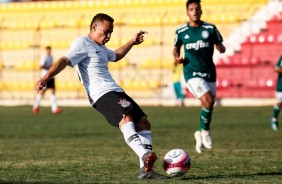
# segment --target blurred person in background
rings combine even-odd
[[[140,31],[133,36],[126,44],[115,50],[108,49],[105,45],[110,39],[114,28],[114,19],[107,14],[99,13],[94,16],[90,25],[90,31],[88,35],[78,37],[77,39],[73,41],[70,48],[65,55],[59,59],[37,83],[36,89],[40,91],[45,87],[48,81],[63,70],[67,66],[75,67],[78,73],[80,81],[83,85],[88,96],[89,101],[93,108],[102,113],[110,125],[119,128],[123,135],[125,141],[132,150],[138,155],[140,164],[139,179],[166,179],[167,177],[159,174],[153,170],[153,166],[157,158],[156,154],[152,150],[152,140],[151,125],[146,115],[136,102],[130,97],[124,91],[113,79],[108,69],[108,62],[116,62],[122,59],[131,49],[135,45],[141,44],[144,40],[145,31]]]
[[[201,20],[202,11],[201,7],[200,0],[188,0],[186,3],[186,13],[189,18],[189,22],[183,25],[176,30],[174,44],[173,54],[176,63],[183,63],[183,70],[187,88],[194,96],[200,100],[202,106],[199,118],[200,120],[200,128],[195,132],[194,136],[196,140],[196,144],[195,148],[198,153],[203,153],[204,148],[211,149],[212,147],[212,142],[211,138],[210,125],[212,118],[212,114],[216,96],[216,69],[213,60],[214,45],[220,53],[225,53],[225,46],[222,44],[223,40],[221,35],[215,25],[205,22]],[[181,56],[180,51],[182,44],[184,47],[184,58]]]
[[[278,118],[282,105],[282,56],[281,56],[278,61],[275,67],[275,71],[278,73],[278,77],[276,86],[276,90],[275,94],[277,103],[273,108],[273,113],[271,119],[270,117],[271,128],[275,131],[277,131],[279,128]]]
[[[184,106],[184,95],[182,91],[181,79],[182,77],[183,66],[182,64],[174,63],[173,72],[172,80],[173,84],[174,91],[176,96],[176,106],[181,107],[179,106]]]
[[[51,95],[50,99],[51,103],[51,110],[53,114],[57,114],[61,113],[61,109],[59,108],[58,108],[56,96],[55,79],[53,78],[51,78],[47,83],[45,88],[37,93],[32,109],[34,114],[38,114],[39,113],[39,109],[40,103],[47,89],[50,89],[52,94]],[[46,54],[42,56],[40,63],[41,73],[41,77],[43,77],[51,67],[53,63],[53,58],[52,53],[51,55],[52,50],[50,46],[46,46],[48,47],[45,47]]]

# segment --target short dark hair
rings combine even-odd
[[[110,16],[106,14],[102,13],[99,13],[95,15],[92,20],[90,26],[90,30],[91,30],[94,23],[97,22],[101,22],[105,20],[110,22],[113,23],[114,21],[114,19]]]
[[[45,49],[50,50],[51,50],[51,46],[46,46]]]
[[[186,3],[186,10],[190,4],[194,3],[198,3],[200,6],[201,0],[188,0]]]

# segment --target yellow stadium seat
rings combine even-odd
[[[140,65],[141,68],[152,69],[158,69],[162,68],[162,61],[160,59],[156,58],[149,58],[145,60],[146,61],[141,64]]]
[[[0,91],[3,91],[4,89],[4,84],[1,80],[0,82]]]
[[[20,90],[27,91],[35,90],[35,83],[31,81],[23,81],[18,83],[20,83]]]
[[[61,80],[56,80],[56,87],[58,90],[67,91],[78,91],[83,90],[83,87],[81,83],[79,82],[81,81],[75,81],[77,80],[73,81]]]
[[[116,62],[109,62],[109,66],[108,64],[109,69],[113,69],[112,70],[116,69],[120,69],[124,68],[128,66],[128,60],[124,58],[125,59],[120,60]]]
[[[148,89],[148,85],[147,81],[146,81],[142,79],[137,79],[136,81],[135,79],[136,86],[136,90],[147,90]]]
[[[160,87],[160,81],[158,79],[155,79],[148,81],[148,85],[150,89],[156,89]]]
[[[36,61],[27,61],[23,60],[19,62],[15,65],[15,69],[19,70],[20,71],[24,71],[35,70],[39,70],[40,68],[39,63]]]
[[[121,82],[122,89],[123,88],[127,90],[132,90],[134,85],[134,81],[131,79],[125,79],[122,81]]]
[[[164,68],[171,69],[172,70],[174,66],[174,59],[172,58],[164,58],[162,63],[162,67]]]

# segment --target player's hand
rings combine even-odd
[[[138,32],[133,38],[133,45],[137,45],[143,42],[144,40],[144,34],[147,34],[149,32],[143,31],[142,30]]]
[[[46,82],[45,82],[41,80],[39,80],[36,84],[36,89],[38,93],[40,90],[44,90],[46,87]]]
[[[217,44],[216,47],[216,48],[220,53],[224,53],[225,51],[226,50],[224,45],[220,43],[221,44]]]
[[[183,57],[175,57],[175,62],[176,64],[183,63],[184,60]]]

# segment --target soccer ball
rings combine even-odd
[[[165,155],[164,160],[163,166],[165,171],[169,176],[174,177],[181,176],[187,173],[190,168],[191,163],[190,162],[190,157],[186,151],[182,149],[172,149]]]

